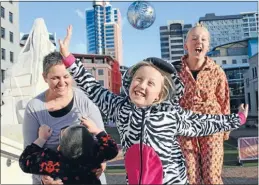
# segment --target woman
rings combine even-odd
[[[29,101],[25,110],[23,126],[24,148],[38,138],[38,130],[41,125],[46,124],[53,129],[53,133],[44,146],[55,150],[59,144],[59,138],[60,130],[65,127],[74,124],[80,124],[79,118],[83,117],[88,117],[94,121],[100,129],[104,129],[104,125],[102,119],[99,109],[87,98],[81,90],[72,87],[72,78],[64,65],[62,61],[62,57],[59,52],[52,52],[45,57],[43,63],[43,77],[49,88],[44,92]],[[44,184],[59,183],[63,183],[59,180],[55,181],[49,177],[45,177],[42,179]],[[40,184],[41,182],[40,176],[33,175],[33,184]],[[102,170],[100,168],[97,175],[100,175]],[[104,178],[102,183],[106,184],[105,177]],[[101,167],[105,169],[105,164]]]
[[[185,86],[185,92],[179,104],[184,108],[189,109],[197,113],[208,114],[230,114],[229,90],[228,83],[224,72],[213,60],[206,56],[206,54],[209,50],[210,36],[208,30],[203,26],[198,24],[188,32],[184,47],[188,52],[188,54],[182,57],[182,69],[180,73],[180,76]],[[179,137],[179,141],[186,160],[188,177],[190,184],[223,184],[221,176],[223,161],[223,154],[224,150],[223,145],[224,139],[228,139],[229,132],[225,133],[217,133],[209,136],[192,138],[186,137]]]

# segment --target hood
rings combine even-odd
[[[181,61],[174,63],[177,65],[175,66],[173,62],[172,64],[159,58],[153,57],[151,57],[144,60],[143,61],[152,63],[153,64],[158,68],[171,74],[172,81],[175,88],[175,92],[169,93],[172,95],[165,101],[170,101],[170,103],[177,104],[179,104],[179,101],[182,96],[183,96],[184,92],[184,86],[178,74],[178,73],[181,69]],[[122,80],[122,89],[126,96],[129,96],[129,90],[132,78],[134,77],[130,74],[132,74],[132,70],[135,70],[136,65],[134,65],[128,69],[124,74]]]

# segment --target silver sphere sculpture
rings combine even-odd
[[[147,2],[143,1],[134,1],[129,7],[127,13],[127,18],[130,24],[135,28],[139,30],[143,30],[150,27],[154,22],[156,18],[155,10],[151,4]]]

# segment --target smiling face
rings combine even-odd
[[[71,76],[64,65],[65,64],[59,64],[52,66],[49,70],[47,74],[43,75],[45,82],[48,83],[50,93],[56,96],[57,97],[59,97],[67,95],[69,90],[72,88],[72,78]]]
[[[209,50],[209,45],[210,37],[209,33],[206,28],[199,26],[192,28],[188,34],[187,35],[187,39],[185,45],[184,44],[185,50],[189,51],[188,52],[188,54],[191,58],[195,58],[200,59],[204,58],[206,54]]]
[[[138,107],[144,107],[152,105],[154,102],[159,100],[160,98],[160,94],[162,90],[164,79],[162,75],[158,70],[153,67],[149,66],[141,66],[135,73],[132,80],[129,90],[129,95],[132,102]]]

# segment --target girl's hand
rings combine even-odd
[[[66,58],[67,57],[70,55],[69,48],[70,41],[72,34],[72,25],[69,25],[67,29],[67,34],[63,41],[59,39],[60,50],[60,54],[64,57]]]
[[[86,126],[90,133],[94,134],[95,135],[99,134],[102,130],[98,128],[94,122],[92,120],[88,119],[81,117],[83,118],[79,118],[81,122],[82,125]]]
[[[47,125],[42,125],[39,129],[38,134],[38,138],[42,139],[43,140],[47,141],[48,139],[52,134],[52,129]]]
[[[239,112],[244,114],[245,118],[249,117],[248,116],[248,109],[249,107],[247,103],[244,107],[244,104],[241,104],[239,107]]]

